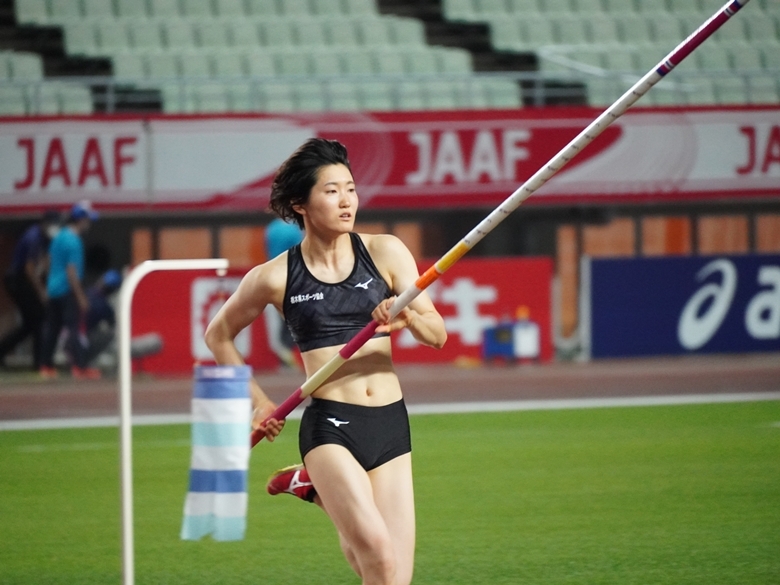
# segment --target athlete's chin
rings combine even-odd
[[[329,221],[321,223],[319,227],[321,231],[339,234],[348,233],[353,231],[355,223],[354,215],[350,217],[342,217],[330,219]]]

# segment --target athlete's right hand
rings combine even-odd
[[[375,330],[380,333],[387,333],[399,330],[410,326],[416,313],[407,307],[404,307],[397,316],[392,319],[390,317],[391,308],[397,296],[393,296],[379,303],[372,313],[372,319],[380,324]]]
[[[252,421],[252,428],[261,432],[269,442],[273,442],[276,437],[280,434],[285,424],[285,420],[270,419],[264,424],[265,420],[276,410],[276,406],[272,401],[268,401],[254,409]]]

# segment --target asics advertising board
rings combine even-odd
[[[607,357],[707,353],[730,353],[780,350],[780,255],[747,255],[734,256],[616,259],[590,259],[590,302],[591,357]]]

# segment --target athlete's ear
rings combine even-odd
[[[291,206],[292,210],[302,216],[306,216],[306,212],[304,206],[300,204],[296,204]]]

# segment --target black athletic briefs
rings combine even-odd
[[[345,447],[367,472],[401,455],[411,452],[411,438],[407,411],[403,399],[385,406],[369,407],[321,399],[312,399],[311,404],[304,410],[299,435],[299,446],[302,459],[310,451],[316,447],[326,444],[336,444]]]

